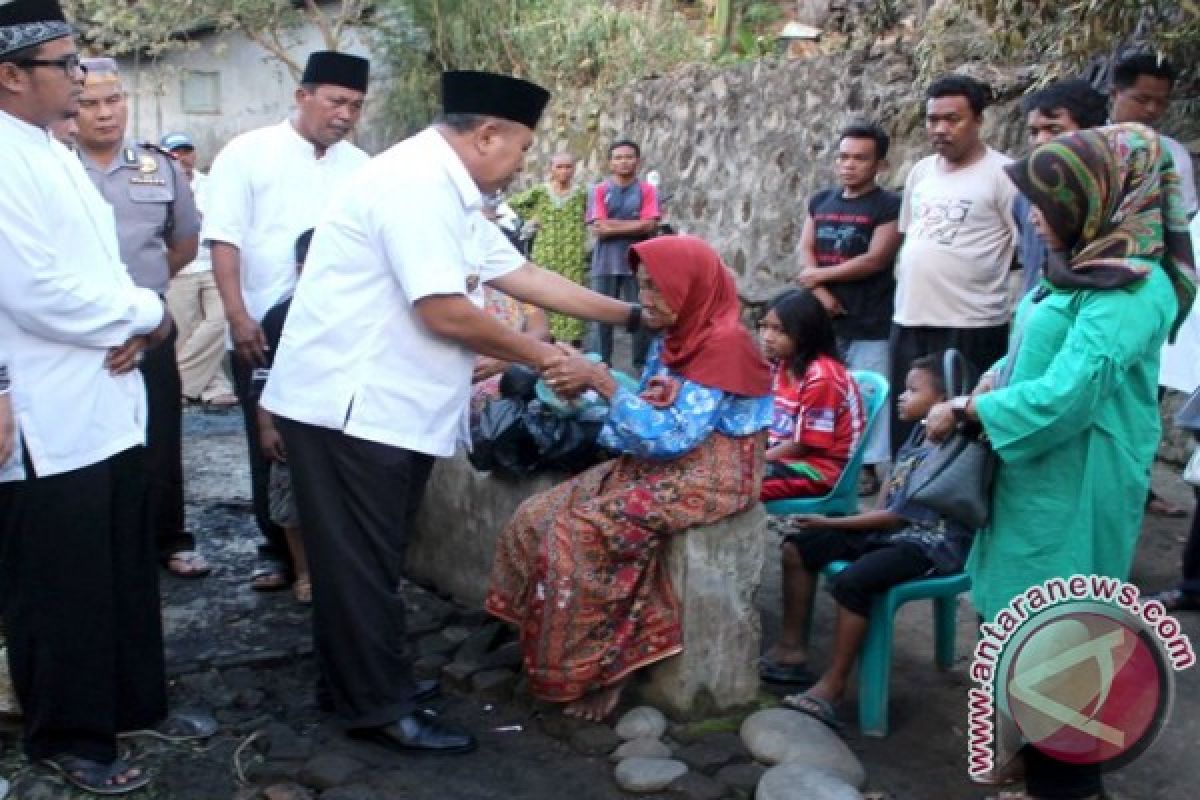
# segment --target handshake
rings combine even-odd
[[[608,400],[616,390],[616,383],[605,364],[588,359],[579,351],[568,345],[560,343],[551,346],[539,367],[544,381],[557,395],[570,401],[591,388]]]

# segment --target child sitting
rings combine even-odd
[[[759,673],[767,680],[813,685],[807,691],[784,698],[783,704],[835,726],[834,704],[840,700],[866,631],[872,598],[894,585],[932,573],[951,574],[962,571],[974,532],[908,499],[911,473],[934,448],[925,442],[924,425],[919,423],[899,452],[877,510],[846,517],[798,515],[790,519],[798,531],[786,537],[782,547],[783,573],[783,621],[780,639],[762,660]],[[807,666],[807,624],[820,570],[838,559],[853,562],[831,580],[831,592],[838,605],[833,658],[827,670],[815,682]],[[899,415],[904,421],[920,422],[935,404],[947,398],[937,358],[926,356],[913,361],[898,403]]]
[[[267,460],[271,462],[268,487],[268,504],[271,521],[283,528],[294,569],[293,593],[297,601],[306,605],[312,602],[312,587],[306,558],[283,440],[275,426],[273,416],[259,405],[257,409],[260,445]],[[292,298],[290,294],[268,311],[261,322],[267,341],[266,368],[255,369],[253,376],[253,389],[256,398],[260,397],[270,373],[271,362],[278,347]],[[294,247],[297,273],[302,271],[314,230],[310,229],[298,236]],[[255,585],[259,591],[286,587],[287,583],[282,581],[277,584]]]
[[[768,439],[767,464],[760,498],[765,501],[797,497],[818,497],[831,492],[864,431],[864,413],[858,388],[838,355],[833,325],[826,310],[809,290],[787,290],[772,301],[759,327],[763,353],[772,364],[774,413]]]

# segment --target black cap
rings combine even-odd
[[[551,94],[539,85],[515,77],[480,71],[449,71],[442,74],[442,105],[444,114],[473,114],[497,117],[517,122],[535,130]]]
[[[54,21],[66,22],[66,17],[57,0],[0,0],[0,26],[7,26]]]
[[[369,62],[365,58],[335,51],[318,51],[310,54],[301,80],[301,84],[325,84],[334,85],[366,93],[369,77]]]
[[[58,0],[0,0],[0,57],[59,38],[72,35],[74,31],[67,22]]]

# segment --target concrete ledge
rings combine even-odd
[[[475,470],[461,451],[452,458],[437,460],[426,488],[413,533],[407,546],[406,571],[410,578],[450,594],[460,604],[474,608],[482,607],[492,566],[495,543],[502,529],[525,499],[560,482],[565,477],[552,474],[539,474],[523,480],[511,480]]]
[[[683,613],[684,653],[647,668],[634,691],[665,712],[680,718],[700,716],[752,703],[758,690],[756,661],[760,652],[761,622],[755,603],[765,559],[767,514],[758,503],[748,511],[673,538],[666,551],[667,564]],[[451,594],[458,602],[471,607],[481,607],[490,577],[495,540],[522,501],[564,479],[557,475],[539,475],[523,480],[508,480],[475,470],[462,452],[451,459],[440,459],[433,470],[407,551],[407,572],[412,579]]]

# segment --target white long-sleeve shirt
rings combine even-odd
[[[241,134],[229,142],[215,158],[208,176],[201,236],[202,243],[223,242],[239,248],[242,298],[250,316],[257,320],[295,287],[297,274],[293,247],[298,236],[319,222],[328,203],[346,178],[369,159],[363,151],[346,141],[338,142],[317,159],[313,144],[299,135],[289,119],[280,123]]]
[[[108,349],[124,344],[131,336],[152,332],[162,320],[165,307],[154,292],[136,288],[120,260],[113,212],[87,177],[78,159],[44,130],[0,111],[0,149],[5,155],[0,174],[0,350],[8,352],[12,399],[17,425],[37,475],[48,476],[86,467],[145,441],[145,388],[138,370],[116,377],[103,366]],[[23,468],[0,474],[0,481],[24,478]]]

